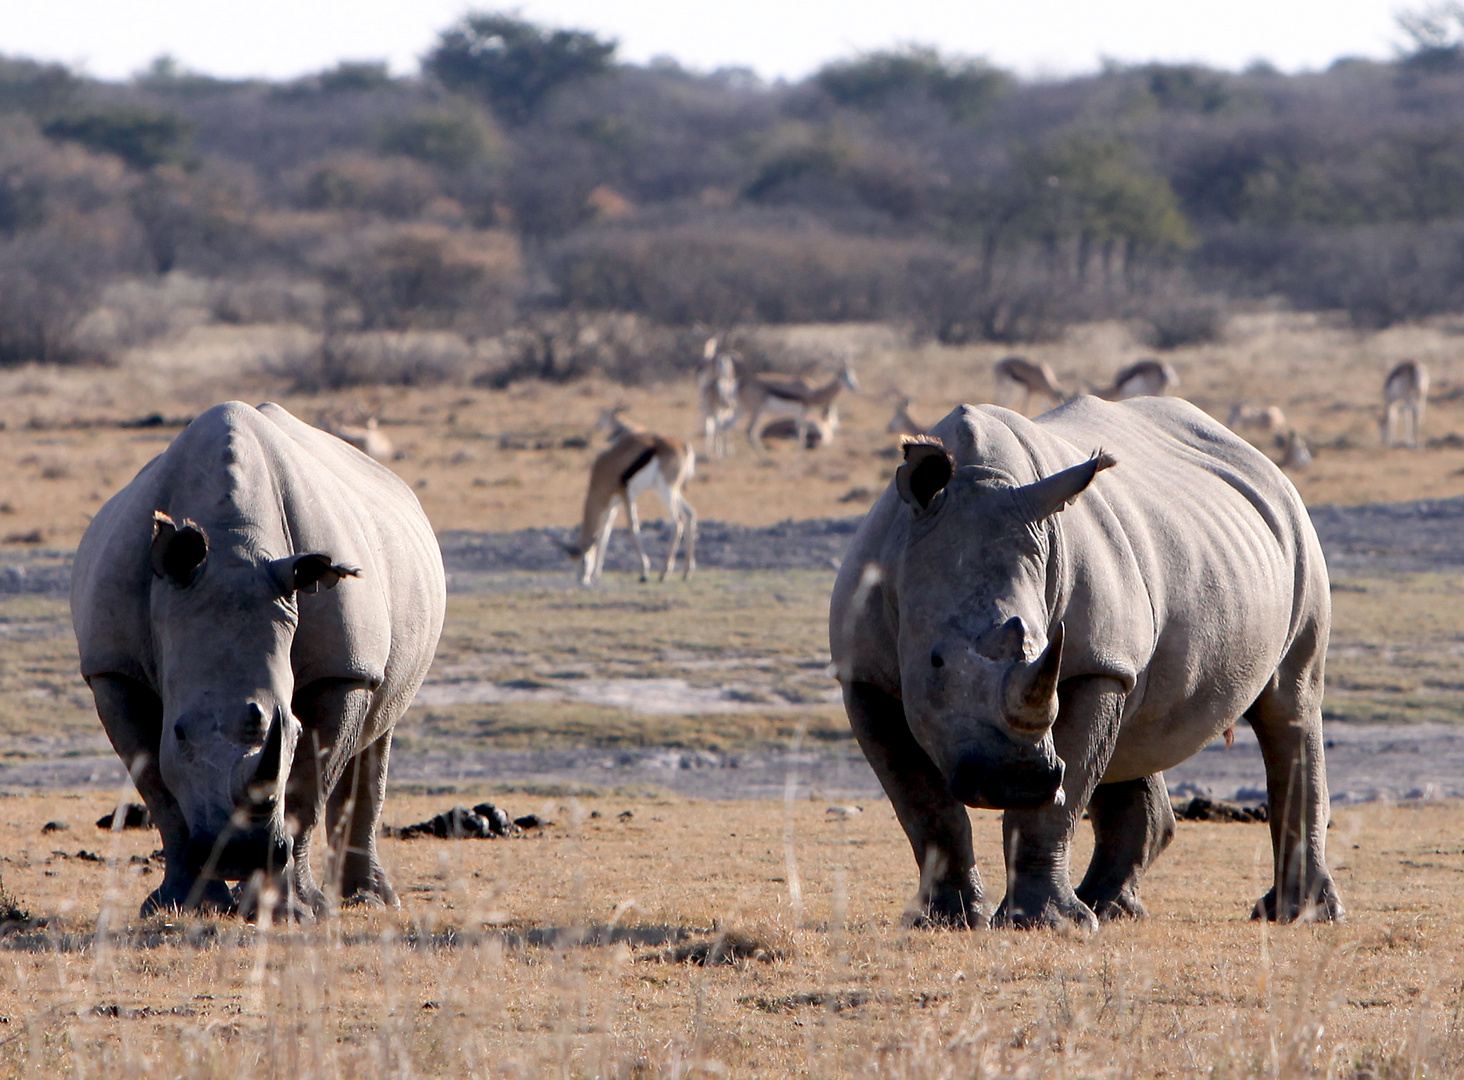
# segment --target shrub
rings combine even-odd
[[[694,370],[701,357],[705,335],[702,331],[676,330],[657,325],[635,315],[603,313],[539,312],[530,316],[495,342],[495,361],[474,382],[498,388],[529,378],[563,383],[595,373],[626,385],[641,385],[682,377]]]
[[[300,186],[300,202],[306,209],[369,211],[394,220],[407,220],[417,217],[438,194],[436,182],[429,169],[415,161],[400,158],[382,159],[359,154],[343,154],[306,166]]]
[[[339,243],[321,259],[321,276],[334,301],[332,313],[338,325],[355,325],[364,330],[399,330],[455,327],[474,332],[487,332],[507,324],[520,287],[520,267],[517,245],[508,234],[483,231],[452,231],[439,226],[411,225],[368,229]]]
[[[383,153],[401,155],[432,165],[451,170],[460,170],[488,155],[497,145],[496,134],[477,111],[423,111],[407,118],[385,122],[379,144]]]
[[[1146,343],[1155,349],[1166,350],[1219,341],[1223,338],[1228,319],[1226,303],[1219,297],[1199,297],[1190,295],[1158,297],[1145,304],[1144,318],[1147,325],[1143,336]]]
[[[131,169],[144,170],[168,163],[184,163],[190,157],[191,125],[178,114],[137,107],[114,107],[100,111],[59,116],[42,125],[43,134],[53,139],[76,142],[95,152],[112,154],[122,159]]]
[[[0,367],[28,363],[70,363],[110,359],[90,346],[78,332],[98,297],[113,253],[97,241],[60,228],[45,228],[28,232],[0,245]]]
[[[427,386],[457,381],[465,377],[473,353],[460,336],[447,333],[396,333],[380,332],[349,334],[327,332],[316,349],[302,356],[286,356],[268,365],[273,374],[291,378],[293,390],[304,392],[331,391],[370,385]]]

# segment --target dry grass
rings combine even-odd
[[[1334,869],[1352,916],[1343,926],[1272,928],[1247,920],[1269,859],[1263,826],[1186,824],[1147,881],[1148,922],[1107,926],[1100,934],[906,932],[899,921],[915,872],[891,809],[881,801],[850,820],[830,821],[821,802],[729,804],[665,800],[520,803],[559,822],[543,835],[507,841],[384,841],[384,856],[405,901],[400,913],[349,910],[315,928],[255,929],[231,919],[138,922],[128,917],[159,872],[144,860],[156,841],[151,833],[101,834],[89,823],[110,805],[102,795],[56,795],[5,800],[5,886],[48,926],[6,936],[0,956],[0,1074],[92,1077],[436,1075],[529,1076],[1188,1076],[1345,1077],[1454,1075],[1464,1064],[1459,1024],[1464,967],[1457,902],[1464,810],[1456,806],[1372,806],[1339,812],[1331,835]],[[975,812],[978,859],[991,891],[1000,892],[998,816]],[[387,820],[414,821],[446,803],[446,798],[393,797]],[[706,956],[724,934],[722,966],[675,962],[678,955]],[[51,819],[71,828],[42,834]]]
[[[72,547],[95,508],[176,434],[177,425],[140,430],[95,425],[156,415],[180,420],[228,397],[276,399],[309,420],[325,412],[381,409],[383,425],[403,457],[391,464],[417,491],[439,529],[500,530],[542,525],[567,526],[579,518],[587,469],[598,445],[591,428],[604,405],[631,401],[633,418],[666,433],[691,437],[697,421],[692,380],[634,391],[593,380],[562,386],[526,382],[502,391],[452,386],[352,390],[331,394],[291,393],[287,358],[307,355],[315,339],[298,327],[197,326],[174,340],[135,351],[117,369],[17,370],[0,373],[0,467],[9,480],[0,496],[0,538],[38,537],[40,543]],[[1458,494],[1464,485],[1464,354],[1448,326],[1402,327],[1372,335],[1330,326],[1316,316],[1257,315],[1235,319],[1227,342],[1178,350],[1168,357],[1182,376],[1182,392],[1222,419],[1236,402],[1281,405],[1312,446],[1317,461],[1296,483],[1310,503],[1364,503]],[[800,458],[791,447],[775,447],[770,464],[758,461],[742,440],[730,462],[701,461],[689,496],[704,517],[746,524],[859,513],[888,480],[890,395],[896,386],[914,398],[913,415],[930,424],[959,402],[992,400],[991,364],[1010,350],[989,346],[912,348],[883,327],[804,327],[777,331],[786,349],[814,358],[852,350],[865,392],[840,398],[842,428],[833,448]],[[1383,373],[1405,355],[1424,359],[1433,370],[1434,392],[1427,428],[1432,450],[1379,452],[1376,417]],[[1067,386],[1106,384],[1114,370],[1146,353],[1126,327],[1104,324],[1076,329],[1064,343],[1031,347],[1026,354],[1051,363]],[[562,441],[590,437],[586,448],[562,448]]]

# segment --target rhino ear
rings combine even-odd
[[[896,471],[896,487],[901,499],[918,511],[924,511],[951,480],[955,467],[954,461],[942,442],[934,437],[922,436],[904,441],[903,446],[905,461]]]
[[[273,560],[268,564],[270,573],[275,579],[283,595],[288,596],[298,592],[315,593],[322,587],[332,589],[346,576],[360,576],[360,569],[333,563],[330,556],[322,553],[312,553]]]
[[[1059,512],[1072,503],[1092,482],[1098,472],[1112,467],[1118,463],[1112,455],[1100,450],[1086,462],[1061,471],[1018,489],[1019,495],[1028,503],[1033,520],[1039,521]]]
[[[156,511],[153,516],[153,527],[150,555],[151,568],[155,576],[168,579],[177,587],[186,587],[196,579],[207,558],[208,552],[208,539],[201,527],[187,518],[180,524],[164,512]]]

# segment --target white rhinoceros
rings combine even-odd
[[[1007,886],[997,923],[1027,925],[1143,914],[1136,885],[1173,835],[1174,819],[1161,773],[1204,748],[1244,716],[1258,736],[1266,767],[1276,879],[1255,914],[1275,919],[1341,916],[1342,909],[1323,857],[1328,808],[1321,729],[1323,670],[1330,620],[1329,582],[1319,543],[1297,491],[1272,462],[1198,409],[1178,399],[1144,398],[1113,404],[1085,396],[1032,421],[1004,408],[961,406],[906,451],[895,480],[861,525],[836,582],[830,613],[831,650],[851,725],[893,804],[921,870],[916,919],[958,925],[985,922],[966,806],[1003,809]],[[1083,810],[1090,812],[1097,843],[1086,876],[1075,891],[1068,876],[1070,840]]]
[[[434,534],[411,489],[389,470],[337,438],[301,422],[277,405],[228,402],[203,413],[98,512],[81,541],[73,569],[71,603],[83,674],[93,692],[101,721],[161,831],[166,862],[164,880],[143,905],[144,913],[169,906],[233,908],[228,882],[264,870],[316,912],[326,900],[311,874],[310,835],[324,811],[328,838],[342,854],[335,871],[341,896],[364,894],[395,903],[374,846],[393,728],[425,676],[440,633],[445,605],[444,571]]]

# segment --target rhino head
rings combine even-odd
[[[910,512],[903,560],[897,569],[898,645],[901,691],[910,731],[940,770],[953,796],[969,806],[1005,809],[1034,808],[1063,800],[1064,763],[1055,752],[1051,731],[1058,714],[1058,687],[1063,665],[1064,624],[1051,618],[1049,569],[1055,533],[1047,523],[1090,484],[1097,472],[1116,463],[1106,454],[1024,486],[1005,473],[980,466],[959,467],[939,439],[908,441],[895,486]]]
[[[189,828],[187,868],[191,877],[239,881],[259,869],[274,873],[283,872],[291,857],[291,842],[284,814],[284,792],[302,727],[290,708],[295,685],[290,653],[299,621],[298,594],[333,587],[342,577],[359,573],[318,552],[268,560],[210,551],[209,536],[199,524],[157,512],[153,521],[151,611],[163,720],[158,756],[162,779],[178,803]]]

